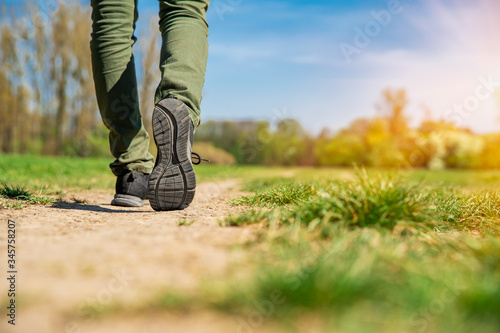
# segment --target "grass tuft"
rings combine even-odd
[[[220,224],[223,226],[241,226],[254,224],[262,222],[268,216],[267,212],[256,210],[252,210],[236,216],[232,215],[228,216],[223,223]]]
[[[0,208],[3,209],[21,209],[25,207],[25,203],[24,203],[21,201],[14,200],[0,199]]]
[[[59,201],[60,199],[48,196],[38,195],[32,195],[26,200],[29,202],[33,204],[46,205],[50,205],[55,203]]]
[[[179,222],[179,226],[189,226],[196,222],[196,220],[180,220]]]
[[[223,282],[209,277],[193,294],[180,296],[175,289],[163,291],[142,303],[149,305],[148,310],[170,311],[174,309],[187,312],[191,309],[210,309],[252,322],[252,313],[259,312],[269,325],[281,324],[292,332],[305,331],[300,324],[301,319],[307,320],[312,314],[325,328],[316,332],[456,332],[463,333],[470,332],[472,327],[481,327],[483,332],[496,332],[500,326],[498,315],[500,288],[497,282],[500,271],[498,264],[500,244],[496,238],[476,239],[463,234],[457,238],[442,238],[439,234],[404,237],[374,229],[341,229],[330,241],[317,244],[307,243],[290,244],[284,243],[273,243],[260,250],[256,248],[252,256],[256,261],[257,266],[250,274]]]
[[[276,207],[302,203],[308,200],[315,192],[314,186],[295,183],[290,183],[286,184],[280,184],[252,195],[246,196],[229,201],[233,205],[245,205],[261,207]]]
[[[310,231],[325,231],[333,224],[337,223],[348,226],[365,227],[379,227],[391,230],[398,225],[403,225],[413,228],[435,228],[439,221],[439,215],[433,202],[436,194],[420,185],[405,182],[391,175],[368,176],[365,170],[357,171],[356,179],[352,181],[334,181],[312,184],[306,184],[290,182],[286,184],[279,184],[251,195],[234,200],[232,204],[244,204],[256,207],[278,207],[278,209],[260,212],[252,211],[237,217],[231,217],[227,219],[228,225],[244,225],[263,222],[285,226],[292,226],[305,227]]]
[[[336,224],[349,227],[372,227],[393,230],[397,228],[410,233],[420,230],[444,231],[448,229],[498,233],[500,224],[500,192],[486,192],[479,194],[462,194],[455,190],[406,181],[391,174],[369,176],[365,170],[358,170],[354,180],[344,181],[324,181],[320,183],[301,183],[280,179],[262,181],[250,186],[259,189],[257,193],[233,200],[231,204],[273,208],[273,210],[251,211],[238,216],[231,216],[225,220],[229,226],[238,226],[259,223],[269,226],[291,226],[297,228],[305,228],[311,232],[319,232],[322,238],[335,231],[332,226]],[[269,184],[268,189],[260,185],[265,183]]]
[[[83,199],[79,199],[75,197],[72,197],[73,202],[77,204],[86,205],[88,202],[87,201]]]
[[[38,195],[32,193],[24,187],[16,186],[3,183],[0,189],[0,194],[3,198],[26,202],[32,204],[49,205],[54,203],[58,201],[59,199],[52,197],[41,195],[41,193]],[[21,202],[5,201],[7,202],[2,202],[1,206],[4,208],[8,208],[21,209],[26,206]]]
[[[456,194],[446,197],[438,199],[437,206],[443,220],[449,223],[459,230],[467,230],[486,231],[495,233],[500,225],[500,192],[482,192],[484,193],[470,195]]]
[[[431,201],[431,194],[423,190],[421,186],[404,182],[392,176],[368,176],[365,171],[359,171],[354,181],[342,182],[331,182],[318,191],[318,195],[311,200],[283,215],[282,222],[292,219],[311,228],[317,225],[323,225],[338,222],[351,226],[365,227],[374,226],[392,229],[398,224],[423,225],[431,226],[435,224],[436,217],[435,209]]]
[[[273,177],[269,178],[259,178],[249,181],[248,180],[243,188],[243,190],[253,192],[258,192],[266,190],[274,186],[293,183],[294,180],[289,178],[279,177]]]
[[[3,183],[1,188],[0,186],[0,195],[6,198],[11,199],[23,199],[27,198],[31,196],[31,193],[26,189],[22,187],[18,186],[10,185],[6,183]]]

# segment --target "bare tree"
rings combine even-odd
[[[148,32],[143,34],[140,39],[141,53],[142,53],[143,71],[142,80],[140,90],[140,108],[145,126],[149,133],[152,133],[151,120],[154,103],[154,98],[155,90],[160,78],[160,72],[158,68],[159,60],[158,33],[158,25],[156,17],[152,17],[150,23],[150,28]]]
[[[1,94],[0,101],[1,105],[0,114],[2,118],[2,128],[0,129],[1,137],[1,147],[3,152],[14,152],[15,146],[16,127],[11,125],[15,124],[16,116],[16,102],[17,86],[16,81],[18,81],[21,74],[18,57],[16,52],[17,46],[17,42],[11,27],[7,25],[3,25],[0,32],[0,71],[1,75],[0,80],[0,86]]]
[[[408,101],[406,91],[405,89],[397,90],[386,89],[382,92],[383,98],[381,103],[375,105],[376,108],[388,122],[389,126],[389,130],[391,134],[397,136],[405,133],[408,129],[408,119],[404,112],[408,104]]]

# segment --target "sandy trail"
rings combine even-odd
[[[116,303],[134,305],[162,290],[172,288],[180,290],[192,288],[203,278],[223,278],[241,254],[230,250],[228,245],[243,243],[253,235],[252,230],[243,228],[221,228],[219,222],[220,218],[238,210],[228,205],[228,200],[240,194],[238,181],[227,180],[222,182],[203,183],[198,186],[195,199],[190,207],[183,211],[157,213],[153,211],[146,201],[143,208],[119,208],[109,205],[113,193],[70,193],[56,207],[32,205],[20,210],[0,210],[2,223],[0,243],[6,245],[7,233],[7,218],[17,222],[17,236],[18,304],[16,326],[8,325],[4,309],[0,323],[0,332],[47,333],[66,332],[237,332],[237,321],[233,318],[227,318],[208,313],[199,313],[193,315],[142,313],[125,318],[108,317],[98,318],[100,306]],[[7,248],[2,245],[1,258],[2,273],[6,274]],[[5,291],[8,287],[6,279],[1,278],[0,290]],[[180,221],[194,221],[190,226],[179,226]],[[1,292],[2,308],[7,299],[6,293]],[[86,201],[81,204],[75,203],[73,198]]]

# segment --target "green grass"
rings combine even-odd
[[[73,202],[79,204],[87,204],[87,201],[86,200],[82,200],[74,197],[72,197]]]
[[[221,277],[203,276],[199,287],[181,293],[173,288],[157,291],[134,304],[113,304],[105,315],[120,315],[125,311],[141,313],[148,312],[206,313],[210,311],[235,318],[235,331],[256,331],[277,327],[287,332],[459,332],[500,332],[500,191],[500,175],[493,171],[404,171],[389,173],[379,170],[356,171],[351,169],[278,168],[256,167],[225,167],[204,165],[195,167],[199,181],[221,181],[234,178],[244,179],[244,189],[253,193],[234,200],[232,204],[247,207],[246,213],[228,218],[221,224],[234,227],[251,225],[257,236],[238,248],[245,256],[238,255]],[[114,178],[108,169],[109,160],[97,159],[32,158],[0,155],[0,183],[10,184],[0,192],[5,197],[37,197],[32,193],[58,193],[67,189],[113,189]],[[1,199],[0,205],[29,205],[29,200]],[[179,220],[179,227],[191,225],[192,220]]]
[[[447,222],[455,228],[459,230],[472,231],[470,230],[496,232],[500,224],[500,192],[494,191],[487,191],[476,194],[468,194],[457,193],[438,200],[437,205],[438,210],[441,214],[442,219]]]
[[[49,157],[44,156],[12,155],[0,154],[0,182],[22,187],[32,191],[37,192],[43,189],[44,193],[53,194],[59,194],[69,189],[82,190],[92,190],[101,189],[113,190],[116,178],[110,171],[109,165],[113,160],[104,158]],[[220,166],[203,164],[196,167],[197,180],[201,182],[208,181],[218,181],[237,178],[247,174],[256,178],[264,168],[258,167]],[[273,176],[282,172],[270,170],[269,175]]]
[[[189,226],[196,222],[195,220],[180,220],[178,225],[181,226]]]
[[[24,188],[23,188],[19,186],[13,186],[5,183],[1,185],[0,190],[0,195],[6,198],[12,199],[16,199],[29,197],[32,194]]]
[[[101,189],[113,189],[115,178],[108,168],[112,159],[102,158],[46,157],[30,155],[16,155],[0,154],[0,183],[15,184],[38,192],[43,187],[45,193],[56,194],[69,188],[82,190]],[[247,188],[255,192],[256,186],[265,187],[268,181],[274,182],[276,178],[286,181],[292,179],[299,182],[307,182],[322,181],[326,179],[344,179],[353,175],[353,170],[349,168],[297,168],[250,166],[220,166],[208,164],[203,164],[195,167],[198,180],[202,182],[207,181],[218,181],[226,179],[243,178],[255,188]],[[500,174],[495,171],[466,171],[456,170],[432,172],[422,171],[404,171],[400,173],[413,180],[438,186],[458,186],[476,190],[500,188]],[[376,170],[368,170],[369,175],[380,173]]]
[[[139,313],[147,311],[160,311],[188,313],[210,310],[244,321],[253,329],[262,328],[251,324],[260,315],[263,319],[262,323],[280,327],[287,332],[304,332],[304,322],[321,327],[316,329],[310,328],[306,332],[451,332],[466,333],[474,331],[497,332],[500,327],[500,241],[493,237],[478,238],[465,235],[446,237],[437,233],[424,233],[410,236],[385,232],[372,228],[341,229],[327,241],[291,242],[267,242],[265,247],[252,245],[244,250],[253,253],[250,261],[235,263],[224,279],[206,279],[200,288],[190,293],[164,290],[140,302],[143,306],[134,310]]]
[[[423,224],[432,225],[436,217],[436,208],[433,203],[433,195],[424,191],[418,186],[414,184],[408,184],[389,176],[370,176],[364,171],[358,171],[356,181],[325,181],[321,183],[305,184],[293,182],[285,185],[274,185],[269,188],[233,201],[234,204],[244,204],[256,207],[270,207],[289,206],[283,208],[259,213],[261,219],[249,218],[253,222],[265,222],[269,225],[287,225],[300,227],[305,226],[309,231],[321,228],[324,232],[331,224],[338,223],[347,226],[377,226],[392,229],[398,224],[404,223],[414,225]],[[229,219],[230,224],[234,225],[233,219]],[[243,215],[251,214],[255,217],[255,213],[251,212]]]
[[[436,236],[418,237],[400,237],[370,229],[349,230],[344,229],[318,250],[303,243],[299,245],[274,245],[270,253],[265,253],[274,260],[262,258],[256,274],[245,283],[239,284],[248,286],[247,291],[239,291],[237,286],[231,286],[230,291],[240,296],[223,298],[216,307],[229,309],[237,315],[245,316],[255,309],[254,301],[262,302],[269,301],[276,290],[284,301],[280,304],[274,301],[275,311],[271,314],[274,319],[285,324],[292,318],[311,315],[319,317],[329,329],[324,331],[387,331],[391,332],[424,330],[432,332],[468,332],[463,327],[482,327],[486,331],[494,331],[500,327],[499,312],[500,307],[498,279],[500,275],[498,264],[500,247],[498,240],[487,239],[481,242],[465,237],[452,240],[443,240]]]
[[[318,231],[327,236],[329,227],[336,222],[346,226],[369,227],[379,227],[391,230],[397,227],[437,229],[441,231],[445,229],[472,230],[494,232],[498,230],[500,218],[500,193],[490,191],[466,194],[454,188],[430,185],[392,174],[369,174],[364,170],[357,170],[354,180],[325,180],[321,182],[302,183],[292,180],[284,180],[280,178],[248,182],[247,188],[256,189],[256,193],[232,200],[234,205],[247,205],[251,207],[269,207],[278,209],[259,211],[252,210],[237,217],[230,217],[227,221],[231,226],[258,223],[263,223],[269,226],[284,225],[298,227],[306,226],[309,231]],[[267,186],[261,186],[262,181]]]
[[[24,156],[12,155],[0,155],[0,183],[8,183],[14,186],[20,186],[32,191],[37,192],[41,189],[46,193],[51,194],[58,193],[69,188],[88,189],[114,188],[114,176],[110,173],[108,165],[111,161],[100,158],[92,158],[86,159],[78,158],[56,157]]]
[[[488,190],[489,182],[477,187],[468,185],[464,179],[460,182],[444,181],[429,171],[430,177],[423,181],[421,170],[415,175],[404,171],[397,175],[363,170],[344,180],[335,179],[266,177],[248,179],[244,188],[256,192],[235,200],[233,204],[249,206],[248,212],[225,219],[225,225],[236,226],[258,224],[258,237],[244,248],[252,256],[245,262],[238,262],[224,281],[207,280],[201,288],[188,295],[167,290],[145,302],[155,309],[193,311],[203,308],[234,316],[244,327],[257,330],[260,326],[251,326],[258,314],[265,324],[281,327],[288,332],[303,332],[305,326],[312,332],[498,332],[500,327],[500,238],[498,233],[500,222],[500,193]],[[460,177],[471,177],[473,172],[463,172]],[[174,303],[160,300],[175,299]]]
[[[0,198],[0,209],[21,209],[26,207],[26,205],[25,203],[21,201],[17,201],[7,200]]]
[[[0,186],[0,198],[5,199],[0,201],[0,206],[5,209],[21,209],[25,207],[25,203],[33,204],[48,205],[52,204],[58,201],[58,199],[50,196],[46,196],[41,194],[41,190],[38,195],[32,193],[24,187],[10,185],[5,183]]]
[[[294,204],[298,204],[306,201],[315,193],[314,187],[310,185],[299,184],[291,182],[274,186],[268,189],[253,195],[241,197],[237,199],[231,200],[231,204],[236,205],[248,205],[262,207],[275,207]]]
[[[500,172],[497,170],[445,170],[439,171],[417,170],[413,170],[411,171],[402,171],[401,174],[408,177],[413,180],[428,184],[438,185],[446,187],[451,186],[474,191],[495,190],[500,188]]]

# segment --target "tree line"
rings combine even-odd
[[[76,1],[58,1],[54,8],[49,8],[44,2],[24,3],[1,7],[0,46],[0,144],[0,151],[7,153],[25,153],[55,155],[71,155],[84,156],[109,154],[107,144],[107,132],[100,120],[94,90],[89,43],[91,30],[90,6]],[[140,37],[139,52],[143,52],[142,79],[140,89],[141,109],[146,111],[143,115],[147,122],[151,115],[152,101],[157,74],[152,68],[157,68],[157,43],[152,33]]]
[[[477,135],[467,128],[462,128],[443,120],[434,120],[428,117],[416,128],[411,127],[405,111],[408,105],[407,91],[403,90],[387,89],[382,92],[381,101],[376,105],[377,115],[370,118],[355,119],[345,128],[333,133],[327,127],[317,136],[310,135],[295,119],[282,119],[275,124],[265,121],[245,121],[241,122],[213,121],[203,123],[197,131],[196,140],[213,143],[216,147],[224,149],[234,155],[238,164],[246,164],[320,166],[351,166],[419,168],[439,169],[452,168],[500,168],[500,134]]]

